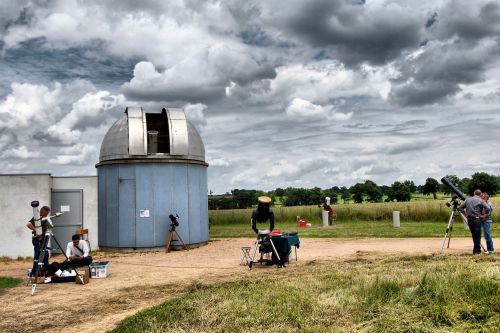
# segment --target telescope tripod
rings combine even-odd
[[[179,233],[176,231],[175,226],[172,222],[169,229],[169,235],[166,247],[166,253],[168,253],[170,252],[173,239],[174,232],[175,234],[180,242],[181,242],[184,249],[187,250],[187,246],[186,246]]]
[[[453,208],[450,216],[445,234],[442,245],[441,249],[440,254],[442,254],[447,238],[448,240],[447,248],[449,248],[450,243],[451,239],[451,235],[453,228],[453,224],[456,216],[460,216],[464,222],[464,226],[467,225],[467,218],[458,210],[458,206],[457,204],[453,204]],[[484,253],[488,253],[488,252],[484,247],[482,244],[480,244],[482,249],[483,249]]]
[[[48,244],[51,237],[56,243],[59,248],[65,257],[67,261],[70,261],[60,244],[56,238],[52,233],[50,229],[46,229],[48,230],[45,232],[40,251],[39,257],[34,259],[34,265],[35,271],[31,273],[31,277],[28,280],[28,284],[31,280],[32,285],[31,288],[31,295],[33,296],[35,292],[40,272],[44,269],[44,262],[45,257],[49,255],[49,249]],[[81,275],[76,274],[76,278],[78,278],[83,285],[84,281]]]

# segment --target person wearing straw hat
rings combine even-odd
[[[274,229],[274,225],[275,219],[274,214],[270,206],[271,202],[271,198],[266,196],[260,196],[258,199],[257,209],[252,212],[251,224],[252,228],[256,234],[259,234],[259,229],[257,229],[257,222],[262,223],[269,220],[270,224],[268,231],[270,232]]]

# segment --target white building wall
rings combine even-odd
[[[0,210],[3,216],[0,219],[0,256],[5,256],[13,258],[22,257],[33,256],[33,247],[31,241],[31,231],[26,227],[26,223],[33,217],[33,211],[31,205],[31,201],[36,200],[40,201],[40,207],[46,205],[50,206],[52,181],[50,174],[24,174],[20,175],[0,175]]]
[[[78,177],[53,177],[52,182],[52,189],[59,190],[82,189],[83,197],[83,205],[82,209],[83,219],[83,229],[88,229],[89,231],[88,237],[92,250],[98,250],[98,205],[97,176],[80,176]],[[68,242],[65,240],[60,242],[64,243]]]

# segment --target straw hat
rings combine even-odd
[[[261,203],[267,204],[271,203],[271,198],[267,196],[262,196],[258,197],[258,202]]]

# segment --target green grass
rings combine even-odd
[[[500,262],[496,256],[436,256],[376,256],[360,252],[354,257],[342,261],[320,262],[311,262],[305,265],[290,265],[283,270],[269,267],[257,268],[240,277],[228,282],[210,285],[197,282],[192,290],[160,305],[146,310],[124,320],[113,332],[329,332],[470,332],[494,332],[500,325]]]
[[[399,228],[393,227],[392,221],[360,221],[352,222],[340,221],[336,222],[334,227],[330,227],[324,228],[319,222],[313,223],[311,228],[298,227],[295,223],[276,223],[275,228],[281,231],[298,231],[301,237],[328,238],[357,238],[380,237],[394,238],[433,237],[443,237],[447,228],[448,220],[446,219],[440,222],[413,222],[401,221]],[[256,237],[249,223],[242,224],[230,223],[228,224],[211,225],[210,232],[210,238],[216,238],[249,237]],[[469,229],[464,229],[462,221],[453,223],[452,237],[471,237]],[[500,233],[500,223],[492,223],[491,230],[493,237],[497,237]],[[268,223],[258,224],[259,229],[266,229],[269,225]]]
[[[4,277],[0,276],[0,293],[2,293],[5,289],[13,287],[21,283],[23,281],[19,278],[8,277]]]

